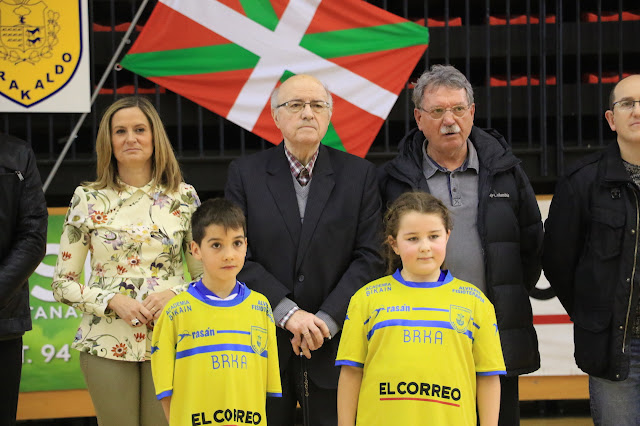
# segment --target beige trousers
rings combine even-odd
[[[95,410],[99,426],[168,426],[161,404],[156,397],[151,371],[151,361],[140,362],[116,361],[80,352],[80,364]]]

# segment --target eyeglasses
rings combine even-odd
[[[420,107],[419,109],[429,114],[432,119],[438,119],[444,116],[447,111],[451,111],[455,116],[460,117],[464,116],[470,107],[471,106],[465,105],[456,105],[450,108],[439,107],[435,107],[429,110],[426,110]]]
[[[293,100],[291,101],[285,102],[275,107],[277,108],[285,107],[289,113],[297,113],[303,110],[306,105],[309,105],[311,109],[314,113],[322,113],[331,109],[331,105],[327,102],[323,101],[314,101],[304,102],[300,100]]]
[[[624,100],[618,101],[613,103],[612,105],[614,108],[617,104],[619,108],[619,109],[625,111],[631,111],[635,108],[635,104],[638,103],[640,104],[640,100],[634,100],[626,99]]]

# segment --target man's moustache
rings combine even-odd
[[[441,134],[458,133],[461,131],[460,127],[456,124],[452,124],[454,125],[447,126],[443,126],[440,128],[440,132]]]

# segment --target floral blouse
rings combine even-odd
[[[190,247],[192,237],[190,227],[191,216],[200,203],[195,189],[190,185],[182,183],[177,193],[163,193],[162,188],[154,188],[150,183],[141,188],[125,185],[122,191],[111,189],[94,189],[84,186],[76,187],[64,224],[52,285],[54,296],[58,301],[82,310],[84,314],[72,345],[75,349],[105,358],[128,361],[150,360],[151,331],[145,327],[133,327],[106,306],[116,293],[129,296],[141,302],[151,293],[171,289],[177,293],[186,288],[181,252],[184,251],[188,269],[194,280],[202,275],[202,264],[192,257]],[[86,286],[79,281],[88,250],[90,253],[91,276]]]

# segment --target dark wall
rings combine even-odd
[[[406,131],[415,125],[410,101],[411,85],[424,70],[435,63],[450,63],[465,73],[475,89],[476,125],[495,128],[503,133],[523,163],[537,193],[551,193],[558,177],[573,160],[608,143],[614,136],[604,119],[609,92],[622,75],[640,72],[640,48],[636,38],[640,31],[640,15],[634,2],[622,0],[566,2],[561,1],[417,0],[376,0],[371,3],[414,21],[427,22],[430,30],[430,44],[373,144],[367,158],[379,165],[394,156],[398,142]],[[187,181],[194,184],[203,199],[220,194],[225,182],[227,165],[233,158],[270,147],[269,143],[185,99],[125,70],[113,70],[47,193],[49,206],[66,206],[76,184],[95,177],[94,144],[100,114],[119,95],[135,93],[146,94],[156,104],[166,125]],[[29,140],[33,145],[44,182],[80,114],[56,114],[2,113],[0,117],[0,130]],[[90,37],[92,86],[99,80],[142,0],[90,0]],[[156,3],[151,0],[138,25],[143,25]]]

